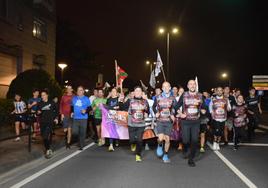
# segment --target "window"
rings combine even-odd
[[[45,41],[47,40],[47,27],[46,23],[38,19],[34,19],[33,24],[33,36],[40,40]]]
[[[7,19],[8,11],[8,7],[7,0],[0,0],[0,17],[6,19]]]

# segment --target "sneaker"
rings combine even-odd
[[[201,147],[200,149],[200,153],[205,153],[205,151],[204,147]]]
[[[13,140],[16,142],[17,142],[21,140],[20,137],[18,137]]]
[[[213,142],[213,147],[212,148],[215,152],[217,149],[217,143],[215,142]]]
[[[149,151],[150,149],[148,144],[146,142],[145,147],[145,151]]]
[[[162,157],[163,155],[163,147],[159,145],[158,144],[157,151],[157,155],[158,157]]]
[[[191,167],[195,167],[196,166],[194,161],[191,159],[188,160],[188,165]]]
[[[101,139],[101,142],[102,146],[105,145],[105,139]]]
[[[136,155],[136,162],[141,162],[142,160],[140,155]]]
[[[108,149],[109,153],[110,152],[114,151],[113,145],[111,144]]]
[[[134,152],[136,151],[136,144],[131,144],[131,151]]]
[[[115,142],[115,146],[118,147],[119,147],[119,141],[117,139]]]
[[[50,159],[52,156],[52,150],[47,150],[45,156],[45,158]]]
[[[98,146],[102,146],[102,140],[100,138],[98,141]]]
[[[238,149],[238,146],[234,146],[233,149],[235,151],[239,150]]]
[[[167,154],[165,154],[162,159],[163,159],[163,162],[166,163],[170,163],[171,162]]]
[[[216,145],[216,149],[217,151],[220,150],[220,144],[218,142]]]

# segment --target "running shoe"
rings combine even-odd
[[[136,144],[131,144],[131,151],[134,152],[136,151]]]
[[[170,163],[171,162],[167,154],[165,154],[162,159],[164,163]]]
[[[219,151],[220,149],[220,144],[218,142],[216,145],[216,150]]]
[[[163,155],[163,147],[159,145],[158,144],[157,151],[157,155],[158,157],[162,157]]]
[[[215,142],[213,142],[213,147],[212,148],[215,152],[217,149],[217,143]]]
[[[200,149],[200,153],[205,153],[205,151],[204,147],[201,147]]]
[[[110,152],[114,151],[114,148],[112,144],[111,144],[108,149],[109,153]]]
[[[17,142],[21,140],[20,137],[17,137],[17,139],[16,137],[14,141]]]
[[[141,162],[142,160],[140,155],[136,155],[136,162]]]

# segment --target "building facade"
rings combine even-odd
[[[53,0],[0,0],[0,98],[5,98],[9,86],[11,82],[19,73],[28,69],[37,68],[44,69],[54,77],[55,71],[55,57],[56,35],[56,20],[55,1]]]

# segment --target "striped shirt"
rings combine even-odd
[[[21,114],[25,112],[26,106],[25,102],[23,101],[15,101],[14,104],[15,110],[15,114]]]

